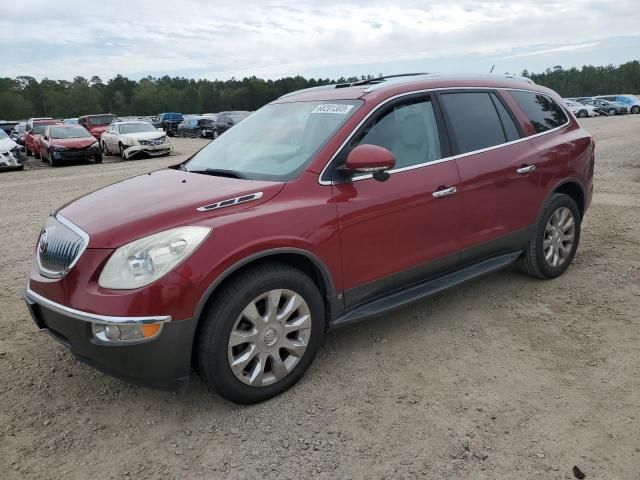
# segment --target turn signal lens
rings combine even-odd
[[[162,328],[162,323],[142,324],[123,323],[119,324],[108,324],[92,323],[92,329],[94,337],[103,342],[113,342],[117,343],[132,342],[151,339],[157,336],[160,332]]]

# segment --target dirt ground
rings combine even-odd
[[[544,282],[521,275],[513,269],[488,276],[376,320],[329,334],[315,362],[301,382],[289,392],[263,404],[241,408],[210,394],[196,375],[186,392],[176,394],[150,390],[117,381],[75,361],[65,349],[33,325],[21,298],[36,237],[48,213],[66,201],[114,181],[174,163],[204,145],[205,140],[175,139],[177,154],[168,158],[81,165],[52,169],[31,158],[28,171],[0,174],[0,473],[0,478],[75,479],[142,478],[415,479],[570,479],[575,464],[591,479],[639,479],[640,467],[640,114],[622,117],[585,119],[583,124],[597,139],[596,194],[584,223],[582,240],[575,262],[562,278]],[[96,214],[109,205],[96,205]]]

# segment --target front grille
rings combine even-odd
[[[162,137],[157,139],[149,140],[141,140],[139,141],[140,145],[148,145],[153,146],[160,145],[165,143],[166,137]]]
[[[38,266],[42,275],[51,278],[62,278],[76,262],[88,244],[88,235],[71,223],[62,217],[57,218],[50,215],[40,235],[37,247]]]

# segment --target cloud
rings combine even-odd
[[[72,0],[62,3],[43,0],[15,3],[0,16],[0,46],[3,52],[0,76],[28,76],[71,79],[74,75],[112,77],[119,73],[134,77],[169,74],[222,79],[250,75],[269,77],[310,72],[325,68],[391,63],[464,56],[498,56],[504,59],[515,59],[578,49],[586,50],[609,37],[636,34],[640,13],[634,0],[619,0],[612,4],[605,0],[579,1],[523,0],[519,2],[455,0],[446,3],[408,0],[394,4],[380,0],[370,0],[364,10],[360,2],[347,2],[298,0],[295,6],[254,0],[210,2],[187,0],[176,2],[113,0],[107,3]]]

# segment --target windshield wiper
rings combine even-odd
[[[186,170],[191,173],[202,174],[225,177],[241,179],[246,179],[247,177],[241,173],[234,170],[208,168],[203,170]]]

